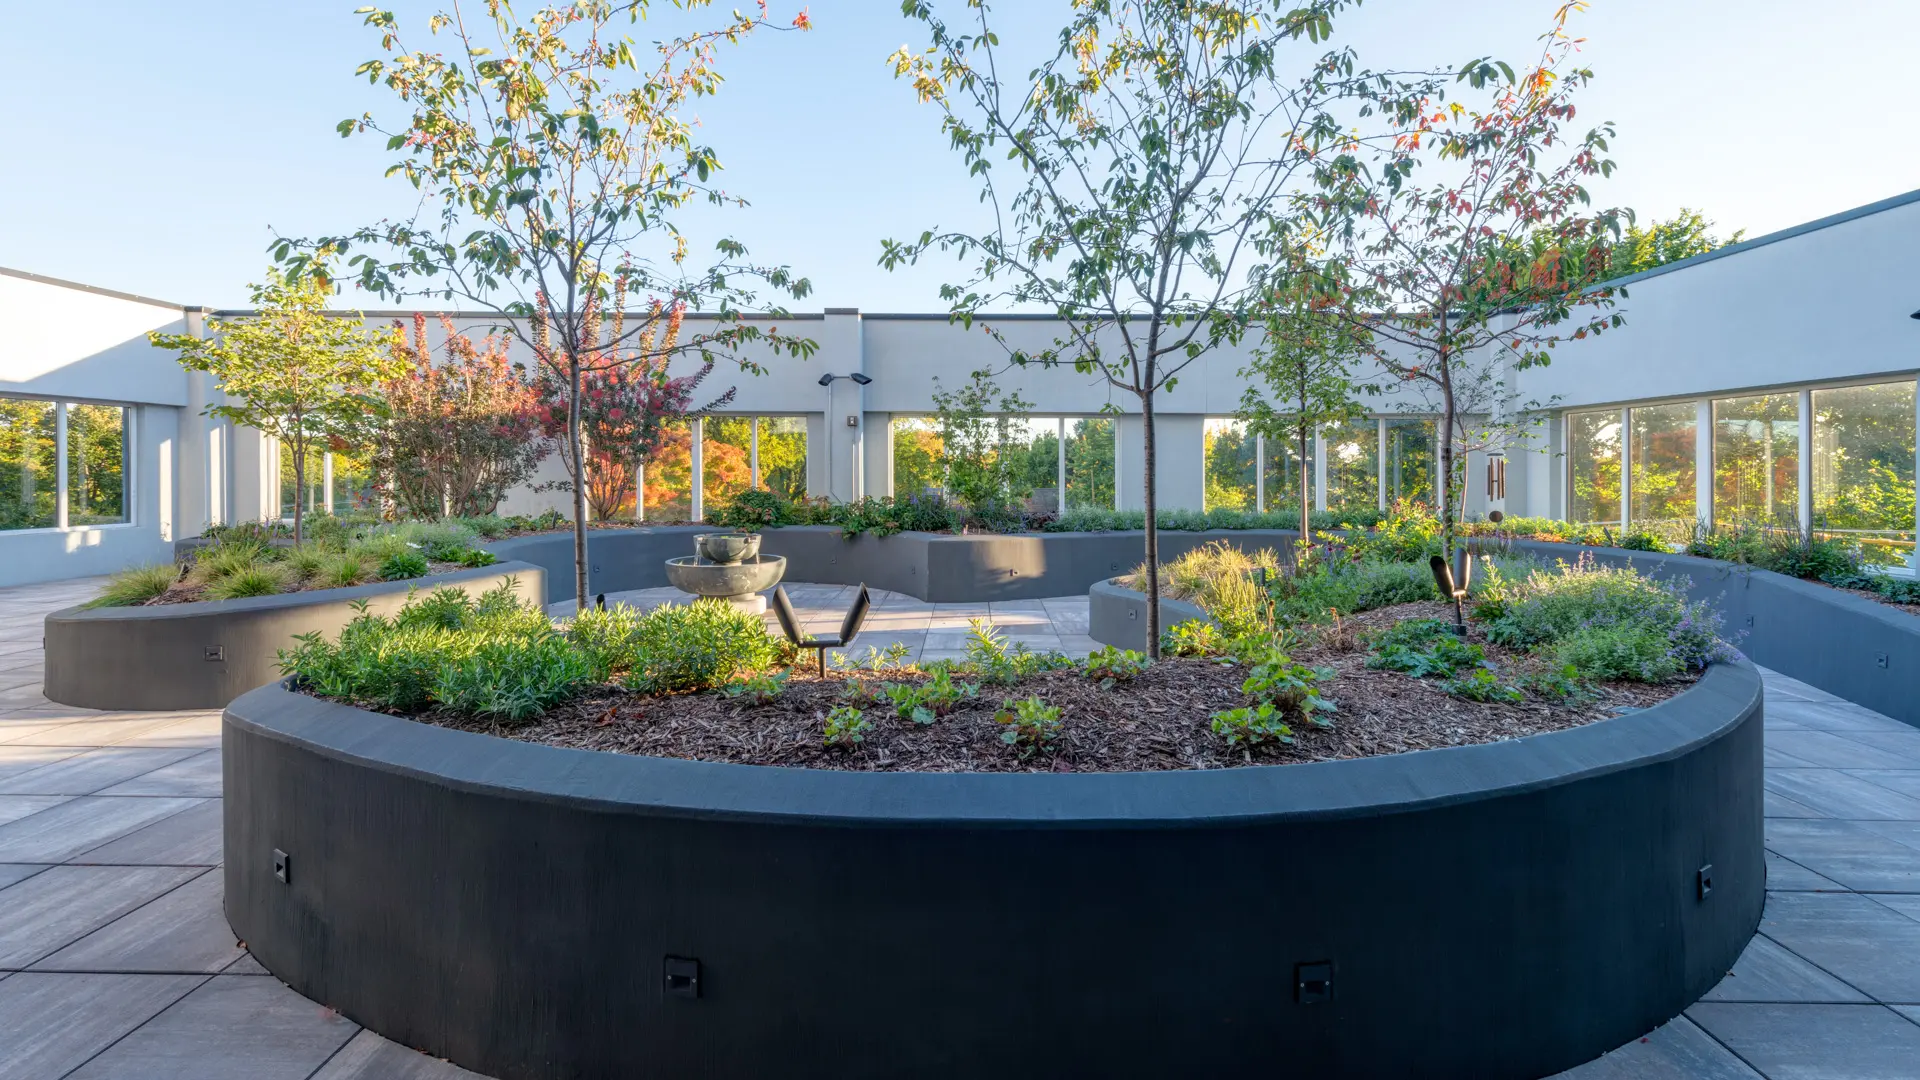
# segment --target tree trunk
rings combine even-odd
[[[1442,383],[1443,413],[1440,436],[1441,480],[1441,519],[1443,550],[1448,566],[1452,565],[1456,543],[1456,521],[1454,497],[1456,486],[1454,465],[1455,455],[1454,438],[1455,416],[1455,401],[1450,383]]]
[[[295,460],[293,464],[295,484],[295,490],[293,502],[293,536],[295,547],[301,546],[302,538],[303,515],[302,506],[305,495],[305,440],[297,437],[293,442]]]
[[[1160,568],[1157,541],[1157,493],[1155,480],[1156,452],[1153,395],[1151,389],[1141,394],[1143,427],[1145,521],[1144,526],[1145,563],[1147,572],[1148,617],[1147,634],[1148,656],[1156,661],[1161,658]]]
[[[1299,508],[1300,512],[1299,535],[1295,553],[1296,566],[1311,546],[1310,518],[1312,507],[1312,467],[1309,455],[1309,445],[1312,438],[1311,425],[1303,421],[1298,426]]]
[[[589,570],[587,533],[585,473],[581,424],[581,402],[582,374],[578,351],[569,349],[568,359],[569,375],[568,464],[572,473],[576,612],[584,611],[589,601]]]

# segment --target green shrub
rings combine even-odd
[[[1150,667],[1151,661],[1146,655],[1137,651],[1120,649],[1112,646],[1104,646],[1089,654],[1084,663],[1084,674],[1103,688],[1110,688],[1118,684],[1130,681]]]
[[[1001,734],[1002,742],[1016,750],[1022,759],[1049,748],[1062,729],[1061,710],[1056,706],[1047,705],[1038,695],[1018,700],[1006,699],[994,719],[1006,728]]]
[[[511,526],[508,520],[496,514],[462,517],[455,520],[470,530],[476,535],[488,540],[496,540],[506,535]]]
[[[1688,554],[1745,564],[1795,577],[1822,580],[1831,580],[1858,574],[1862,566],[1862,555],[1858,544],[1845,538],[1820,536],[1803,537],[1796,528],[1775,527],[1751,523],[1731,523],[1705,531],[1697,530],[1685,547]]]
[[[272,595],[285,591],[288,575],[282,566],[270,563],[260,563],[243,568],[235,569],[209,582],[204,593],[211,600],[227,600]]]
[[[560,635],[550,632],[532,635],[492,634],[483,636],[467,651],[444,657],[434,669],[430,693],[438,704],[459,713],[518,723],[541,715],[554,705],[573,697],[592,677],[587,659]]]
[[[1216,712],[1210,716],[1210,727],[1213,733],[1224,740],[1229,747],[1256,747],[1267,744],[1292,744],[1292,728],[1284,721],[1284,712],[1269,702],[1261,702],[1255,705]]]
[[[318,577],[333,558],[331,553],[316,544],[310,543],[286,552],[282,561],[294,582],[303,583]]]
[[[1227,639],[1216,625],[1205,620],[1189,619],[1168,628],[1161,635],[1162,654],[1178,657],[1205,657],[1221,655],[1225,650]],[[1238,636],[1259,636],[1258,631]]]
[[[316,583],[324,587],[348,587],[364,583],[369,577],[367,567],[360,557],[343,552],[329,557],[316,573],[314,579]]]
[[[568,638],[587,660],[594,682],[604,682],[633,670],[641,662],[641,613],[630,606],[616,605],[606,608],[589,607],[577,613],[565,628]]]
[[[1323,714],[1337,711],[1335,703],[1320,696],[1317,684],[1332,676],[1332,669],[1315,669],[1299,663],[1277,649],[1271,649],[1252,661],[1252,667],[1242,685],[1242,692],[1262,705],[1270,706],[1283,718],[1307,722],[1319,727],[1330,726]]]
[[[1457,697],[1482,703],[1517,703],[1524,700],[1525,695],[1520,689],[1502,683],[1495,672],[1490,667],[1482,666],[1473,668],[1441,681],[1437,685],[1444,692]]]
[[[1656,683],[1678,676],[1687,668],[1670,644],[1667,635],[1650,626],[1613,624],[1580,628],[1558,639],[1552,649],[1553,658],[1588,678]]]
[[[196,554],[193,568],[188,579],[196,584],[208,584],[232,574],[253,571],[271,562],[268,547],[253,540],[237,539],[220,541],[199,549]]]
[[[1280,574],[1280,559],[1271,548],[1248,554],[1224,540],[1204,544],[1160,565],[1161,595],[1193,602],[1207,612],[1229,636],[1236,637],[1256,633],[1272,626],[1272,607],[1268,594],[1256,578],[1271,579]],[[1133,588],[1144,591],[1147,583],[1144,563],[1135,570],[1130,580]]]
[[[391,555],[380,562],[377,575],[381,581],[392,581],[410,579],[426,575],[430,568],[427,557],[419,552],[409,551]]]
[[[1669,550],[1667,545],[1660,536],[1652,532],[1636,530],[1625,534],[1619,540],[1617,546],[1623,549],[1647,552],[1665,552]]]
[[[950,712],[962,702],[978,695],[979,684],[954,682],[950,668],[937,668],[928,680],[919,684],[887,683],[879,687],[879,696],[892,703],[900,717],[922,725],[929,724]]]
[[[480,548],[470,548],[459,552],[456,556],[449,560],[467,568],[479,568],[493,565],[499,561],[498,556],[488,550]]]
[[[1486,653],[1481,645],[1466,642],[1449,631],[1447,622],[1435,619],[1404,620],[1382,633],[1368,636],[1368,642],[1374,650],[1365,663],[1370,668],[1397,671],[1417,677],[1437,676],[1451,678],[1463,670],[1484,666]]]
[[[113,574],[97,596],[87,603],[87,607],[113,607],[137,605],[163,595],[179,577],[179,568],[173,564],[151,564],[124,569]]]
[[[775,657],[774,643],[760,619],[723,601],[702,598],[689,604],[670,604],[657,607],[640,618],[635,632],[633,660],[625,681],[630,688],[653,694],[711,689],[742,673],[766,668]]]
[[[1437,513],[1426,503],[1398,500],[1373,532],[1357,532],[1348,538],[1348,550],[1355,558],[1385,562],[1405,562],[1424,563],[1431,555],[1443,553],[1441,526]]]
[[[1074,661],[1058,651],[1035,652],[1024,642],[1008,643],[1007,637],[990,624],[976,619],[970,621],[970,633],[965,648],[964,667],[989,683],[1005,685],[1044,671],[1075,667]]]
[[[828,747],[849,750],[863,742],[865,733],[873,727],[859,708],[849,705],[836,705],[825,718],[823,743]]]
[[[734,680],[723,687],[727,696],[756,706],[770,704],[781,696],[791,676],[789,671],[762,672]]]
[[[473,614],[474,602],[463,590],[450,586],[442,586],[434,589],[423,597],[412,595],[394,619],[399,628],[426,627],[450,630],[457,630],[467,625]]]
[[[1523,674],[1517,683],[1519,688],[1541,700],[1566,705],[1586,704],[1597,696],[1593,690],[1583,679],[1578,668],[1572,664],[1562,664],[1554,669]]]
[[[1278,621],[1286,623],[1318,623],[1328,621],[1332,612],[1344,616],[1388,606],[1439,598],[1428,567],[1416,563],[1359,562],[1322,564],[1307,572],[1283,576],[1269,584]]]
[[[748,488],[735,494],[707,514],[708,520],[713,524],[749,532],[797,523],[794,505],[781,494],[762,488]]]

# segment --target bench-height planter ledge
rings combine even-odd
[[[221,708],[243,693],[279,679],[278,652],[296,645],[296,636],[315,631],[333,636],[357,614],[354,604],[363,600],[372,614],[390,614],[402,607],[411,593],[452,585],[476,596],[511,579],[522,596],[535,601],[545,592],[544,570],[537,566],[510,562],[416,579],[232,600],[134,607],[68,608],[45,617],[45,694],[50,700],[79,707],[109,710],[168,710]]]
[[[1382,1076],[1536,1078],[1593,1058],[1671,1019],[1724,976],[1754,931],[1763,902],[1761,681],[1751,666],[1717,666],[1685,693],[1642,713],[1510,742],[1347,761],[1206,771],[1111,774],[862,773],[729,765],[563,749],[434,727],[265,687],[234,701],[225,714],[226,912],[256,958],[295,989],[391,1039],[507,1080],[568,1077]]]

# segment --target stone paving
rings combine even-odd
[[[452,1080],[476,1075],[382,1039],[294,993],[258,967],[235,940],[221,912],[219,714],[99,713],[53,705],[41,695],[41,617],[91,595],[95,581],[0,589],[0,1080]],[[1771,673],[1767,675],[1766,828],[1770,890],[1759,934],[1726,979],[1682,1017],[1594,1062],[1564,1073],[1561,1080],[1907,1080],[1920,1076],[1920,731]],[[927,660],[959,649],[971,618],[985,617],[1038,648],[1087,649],[1084,599],[934,606],[886,593],[857,648],[900,640]],[[836,625],[852,595],[839,587],[790,589],[810,626]]]

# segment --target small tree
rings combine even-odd
[[[783,267],[748,264],[745,247],[728,238],[717,242],[715,260],[703,269],[689,266],[688,243],[673,220],[692,202],[745,205],[712,183],[721,163],[712,148],[698,143],[687,111],[694,99],[718,92],[717,48],[775,26],[764,14],[731,14],[714,26],[659,42],[652,60],[617,28],[619,19],[635,24],[655,6],[652,0],[576,0],[521,16],[505,2],[454,0],[427,22],[431,33],[450,32],[454,49],[409,50],[393,12],[361,8],[386,53],[361,65],[358,72],[395,93],[405,113],[401,124],[384,126],[370,114],[341,122],[340,134],[383,133],[395,158],[388,170],[419,189],[426,220],[378,223],[335,238],[276,240],[275,255],[300,274],[316,250],[349,251],[362,285],[385,296],[455,297],[495,314],[529,348],[539,326],[541,364],[563,393],[569,416],[563,436],[573,498],[576,595],[589,596],[582,410],[584,389],[598,362],[664,364],[675,356],[728,357],[747,372],[763,370],[741,350],[752,344],[773,355],[808,356],[815,343],[739,317],[756,300],[746,281],[804,297],[810,286]],[[669,356],[642,356],[631,345],[655,320],[682,309],[706,312],[700,331],[681,335]],[[648,296],[661,301],[623,325],[625,340],[597,341],[589,326],[619,296]],[[706,8],[710,0],[674,0],[676,9]],[[804,12],[790,26],[807,28]]]
[[[444,339],[437,362],[428,341],[426,314],[414,316],[411,341],[399,336],[394,350],[406,369],[382,387],[388,411],[372,444],[371,461],[378,483],[399,506],[415,517],[435,519],[447,513],[468,516],[493,513],[509,489],[527,481],[550,448],[539,430],[536,395],[523,366],[509,363],[506,340],[491,333],[477,343],[441,316]]]
[[[1024,484],[1024,471],[1009,450],[1018,416],[1033,407],[1015,391],[1002,392],[993,382],[989,369],[973,371],[967,384],[950,391],[936,387],[931,394],[936,410],[936,423],[948,492],[975,510],[983,511],[994,505],[1020,500],[1031,494],[1031,485]]]
[[[404,364],[395,357],[391,335],[369,330],[357,316],[345,318],[327,314],[325,305],[334,292],[322,262],[317,272],[293,281],[271,268],[264,283],[250,287],[257,314],[235,319],[207,319],[208,337],[149,333],[153,346],[177,352],[182,367],[214,375],[229,403],[208,406],[206,414],[251,427],[280,442],[292,455],[296,490],[304,493],[308,453],[337,439],[351,439],[385,411],[378,386],[399,374]],[[294,542],[303,540],[303,499],[295,497]]]
[[[1400,91],[1398,81],[1356,70],[1351,51],[1320,51],[1347,0],[1142,0],[1077,0],[1055,53],[1021,80],[1000,50],[984,0],[968,0],[975,26],[957,30],[935,16],[930,0],[907,0],[903,9],[927,25],[932,44],[925,53],[897,52],[894,69],[941,112],[943,129],[981,183],[993,224],[977,231],[931,229],[912,242],[885,242],[882,264],[910,264],[933,250],[954,250],[974,264],[968,282],[942,287],[954,320],[968,325],[989,304],[1036,306],[1056,314],[1065,329],[1044,349],[1008,349],[1014,361],[1095,374],[1139,404],[1144,436],[1145,553],[1149,651],[1160,655],[1155,406],[1189,366],[1244,333],[1262,276],[1256,261],[1285,247],[1296,219],[1291,201],[1324,155],[1348,151],[1365,139],[1333,106],[1365,86],[1382,99]]]
[[[1292,445],[1296,451],[1301,548],[1311,543],[1312,479],[1311,473],[1312,445],[1319,428],[1354,418],[1364,413],[1357,396],[1361,389],[1378,390],[1372,384],[1356,382],[1356,369],[1368,353],[1369,339],[1365,324],[1349,321],[1329,310],[1327,300],[1309,285],[1298,284],[1279,290],[1261,310],[1262,340],[1239,375],[1258,382],[1244,390],[1239,413],[1252,433]]]
[[[1432,98],[1392,112],[1400,135],[1373,169],[1356,154],[1323,163],[1321,205],[1333,228],[1350,230],[1340,311],[1350,324],[1368,329],[1371,355],[1389,376],[1430,397],[1438,408],[1442,535],[1446,556],[1453,557],[1467,452],[1525,439],[1532,424],[1526,408],[1516,406],[1508,373],[1548,363],[1553,345],[1623,324],[1614,302],[1625,291],[1591,284],[1603,278],[1622,213],[1611,209],[1585,217],[1587,178],[1609,175],[1614,165],[1605,155],[1613,128],[1604,124],[1572,139],[1561,130],[1575,118],[1574,93],[1592,80],[1592,73],[1571,63],[1579,41],[1568,36],[1566,22],[1579,3],[1560,7],[1535,65],[1518,74],[1502,61],[1478,60],[1463,67],[1455,81],[1490,97],[1477,109]],[[1536,255],[1529,239],[1543,229],[1553,238]],[[1417,182],[1422,166],[1444,174],[1433,183]]]
[[[596,348],[582,356],[581,399],[577,410],[569,410],[569,385],[554,376],[550,341],[536,333],[536,350],[547,373],[539,388],[545,433],[556,441],[570,477],[582,477],[587,501],[597,519],[615,518],[629,496],[646,498],[636,487],[636,467],[654,463],[677,424],[730,402],[736,392],[731,388],[696,411],[692,404],[697,387],[717,366],[710,360],[686,376],[673,377],[668,374],[668,359],[676,354],[683,313],[648,311],[646,328],[636,340],[624,335],[624,314],[616,310],[605,330],[607,342],[632,341],[632,349]],[[567,432],[577,413],[584,461],[574,458]],[[589,321],[589,341],[599,343],[601,332],[598,319]],[[560,490],[573,490],[573,480],[559,482]]]

